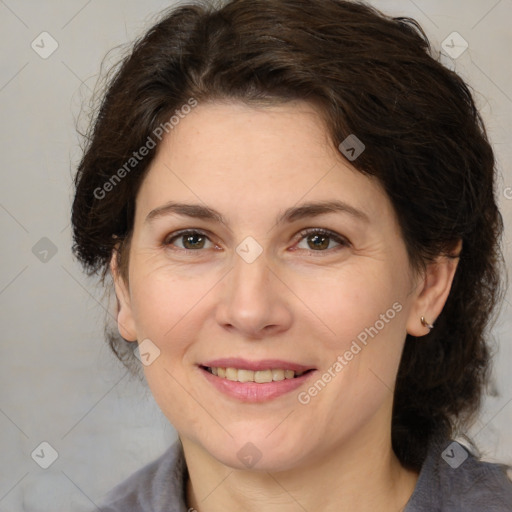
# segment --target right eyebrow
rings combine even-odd
[[[150,222],[161,217],[173,214],[206,220],[211,220],[219,223],[226,224],[224,217],[217,211],[209,207],[197,204],[188,204],[182,203],[170,202],[154,209],[146,216],[145,222],[149,223]]]

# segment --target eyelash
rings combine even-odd
[[[350,242],[344,237],[326,229],[318,228],[308,228],[299,233],[300,238],[297,243],[299,243],[305,238],[310,235],[318,235],[327,237],[339,244],[340,247],[323,250],[318,250],[318,251],[302,249],[308,251],[307,252],[316,256],[320,253],[326,253],[331,254],[332,252],[351,246]],[[175,240],[186,235],[199,235],[207,238],[211,243],[211,240],[205,232],[199,230],[187,229],[189,230],[184,230],[173,233],[164,239],[163,245],[166,247],[172,246]],[[201,252],[201,249],[193,250],[195,249],[189,249],[175,248],[171,250],[188,253]]]

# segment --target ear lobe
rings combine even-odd
[[[411,309],[407,324],[407,333],[418,338],[431,332],[428,324],[434,325],[437,318],[441,313],[444,306],[449,295],[455,274],[459,261],[459,257],[462,241],[459,241],[453,253],[455,255],[440,256],[433,262],[428,264],[422,277],[418,285],[416,299]]]
[[[120,334],[125,340],[135,342],[137,339],[135,324],[131,307],[131,299],[128,287],[120,273],[118,265],[119,245],[118,243],[112,252],[110,263],[110,269],[114,284],[117,301],[117,318],[118,330]]]

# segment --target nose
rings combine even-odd
[[[255,261],[249,263],[236,254],[234,258],[234,267],[223,280],[221,294],[216,311],[216,321],[225,329],[235,332],[246,338],[255,339],[260,339],[286,331],[292,323],[292,314],[290,300],[293,294],[275,270],[271,269],[263,252]]]

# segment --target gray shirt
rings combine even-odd
[[[512,512],[512,483],[507,477],[504,466],[480,461],[460,444],[449,440],[432,440],[415,488],[403,512]],[[108,493],[100,506],[101,512],[185,512],[189,510],[185,502],[185,491],[188,474],[181,443],[177,441],[161,456],[135,473]]]

